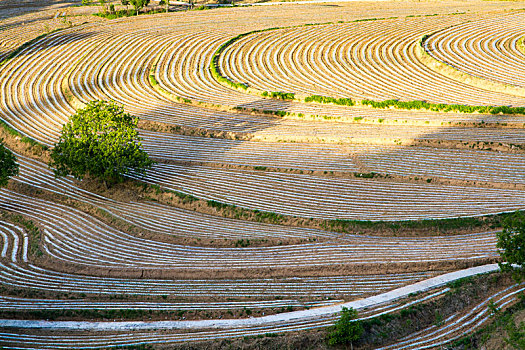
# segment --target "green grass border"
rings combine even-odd
[[[525,107],[495,106],[483,106],[439,103],[432,103],[422,100],[401,101],[396,99],[378,101],[367,99],[363,99],[359,102],[350,98],[337,98],[329,96],[315,95],[311,95],[304,98],[297,97],[294,93],[290,93],[269,91],[256,92],[256,94],[266,98],[271,98],[285,100],[293,100],[308,103],[333,104],[337,105],[352,106],[360,105],[378,109],[383,109],[392,108],[404,110],[426,110],[436,112],[446,112],[465,113],[469,114],[476,113],[498,115],[496,114],[513,115],[525,115]],[[251,31],[240,34],[223,43],[213,54],[210,64],[210,70],[212,77],[220,83],[225,84],[230,87],[239,90],[248,91],[250,87],[244,83],[237,83],[222,74],[219,64],[219,56],[224,52],[226,48],[243,38],[249,35],[270,31],[297,28],[309,26],[315,26],[383,20],[401,18],[399,17],[390,17],[386,18],[378,18],[360,19],[349,21],[344,21],[320,23],[313,23],[291,26],[275,27]],[[288,115],[287,112],[277,111],[261,111],[266,114],[273,114],[280,116]],[[411,15],[405,16],[405,18],[438,16],[440,14],[434,14],[430,15]],[[429,36],[428,33],[420,39],[419,44],[422,45]],[[442,15],[453,15],[464,14],[464,12],[457,12]]]

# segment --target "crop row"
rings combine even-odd
[[[303,27],[270,31],[242,37],[224,50],[218,61],[227,77],[235,82],[245,82],[250,86],[260,90],[279,91],[305,95],[318,95],[379,101],[393,99],[423,101],[438,103],[465,105],[503,105],[524,106],[524,98],[479,89],[435,73],[417,59],[418,41],[423,34],[466,20],[462,16],[454,17],[435,17],[411,19],[397,19],[372,22],[365,22]],[[523,13],[497,19],[500,27],[506,26],[510,30],[523,21]]]
[[[424,49],[433,57],[462,72],[488,80],[487,85],[493,81],[518,87],[525,88],[525,80],[522,75],[525,66],[523,62],[524,54],[517,47],[518,40],[525,35],[524,27],[520,25],[523,21],[523,14],[517,13],[506,17],[503,21],[499,18],[495,18],[472,22],[450,27],[430,35],[428,39],[424,41]]]
[[[223,248],[199,247],[165,243],[140,238],[112,229],[99,221],[71,208],[18,194],[1,192],[2,203],[1,207],[15,213],[23,215],[43,225],[43,250],[51,257],[66,264],[91,267],[135,269],[215,270],[313,267],[361,264],[433,262],[487,258],[492,258],[496,256],[494,239],[489,234],[474,236],[468,235],[462,239],[471,242],[466,247],[460,236],[452,238],[430,238],[404,241],[397,239],[356,238],[344,240],[338,243],[326,242],[271,247]]]
[[[102,78],[106,76],[105,71],[110,69],[115,66],[107,64],[100,66],[101,65],[90,64],[88,69],[93,69],[98,77],[97,83],[92,81],[91,84],[83,84],[93,89],[100,88],[107,92],[110,91],[120,91],[116,88],[124,84],[114,83],[115,89],[110,89],[107,87],[108,81],[111,82],[115,79],[117,79],[117,72],[121,73],[118,77],[127,77],[125,69],[115,71],[114,75],[105,79]],[[39,110],[44,111],[44,108],[49,108],[48,114],[55,116],[65,115],[67,110],[72,108],[67,103],[66,98],[56,99],[52,93],[52,97],[47,99],[47,103],[41,106],[35,102],[38,100],[30,95],[35,104],[35,107]],[[13,98],[13,103],[19,104],[19,113],[15,114],[14,112],[11,114],[16,116],[25,115],[31,117],[27,122],[35,121],[39,121],[44,128],[47,125],[42,123],[42,118],[35,115],[31,108],[24,108],[24,99],[20,100],[16,98],[16,93],[10,98]],[[76,35],[71,35],[68,40],[74,45],[80,42],[88,42],[92,40],[92,36],[86,36],[85,33],[74,34]],[[58,83],[53,84],[53,82],[57,77],[53,75],[40,75],[38,80],[43,80],[45,84],[49,84],[55,87],[53,90],[55,93],[61,91],[60,87]],[[57,62],[48,62],[48,69],[58,69],[57,72],[68,73],[63,66],[57,66]],[[33,84],[26,81],[31,78],[27,73],[23,76],[21,86],[31,86]],[[130,56],[124,56],[123,58],[128,66],[133,62],[140,61],[137,56],[137,60],[132,59],[130,62]],[[44,61],[35,60],[30,62],[33,65],[45,65]],[[500,211],[516,209],[520,207],[511,206],[506,209],[501,207]],[[492,212],[488,211],[483,212],[479,211],[472,214],[473,215]],[[61,37],[52,37],[53,40],[59,41]],[[82,77],[90,76],[90,74],[78,75]],[[107,40],[117,40],[120,38],[113,38],[113,37]],[[14,77],[15,71],[11,71],[10,74]],[[468,213],[466,214],[458,213],[458,215],[469,215]],[[92,90],[85,89],[86,93]],[[56,120],[56,124],[60,123],[60,121]],[[118,58],[114,58],[114,60],[118,60],[121,56]],[[523,136],[522,132],[517,134]],[[433,216],[436,217],[443,217],[442,213],[441,216]],[[90,57],[96,57],[96,55],[92,55]],[[91,67],[99,67],[99,69],[93,68]],[[150,105],[152,104],[146,103],[144,105]],[[142,95],[148,95],[146,92]],[[143,76],[146,74],[142,71]],[[134,76],[131,74],[130,79]],[[49,83],[45,82],[49,80]],[[19,84],[15,85],[19,87]],[[334,181],[330,181],[331,184]],[[92,98],[96,96],[91,96]],[[305,215],[312,216],[307,214]]]
[[[90,310],[104,309],[105,310],[184,310],[223,310],[252,308],[256,309],[275,308],[306,308],[330,305],[343,300],[336,300],[305,302],[294,300],[245,301],[227,302],[171,302],[167,301],[163,303],[146,301],[114,301],[102,300],[103,301],[83,300],[37,299],[5,296],[0,296],[0,310]]]
[[[163,332],[137,332],[130,334],[119,333],[107,335],[101,335],[96,337],[91,334],[89,339],[86,334],[78,334],[56,333],[52,336],[41,334],[25,334],[20,332],[2,333],[0,337],[15,345],[25,344],[24,348],[36,347],[45,348],[53,346],[63,348],[68,348],[77,343],[93,346],[122,345],[127,345],[145,343],[175,343],[185,341],[220,339],[243,336],[275,336],[275,333],[279,333],[324,327],[331,323],[332,317],[321,317],[313,320],[295,320],[290,322],[268,326],[256,326],[223,330],[215,330],[211,332],[201,331],[194,331],[182,334],[175,331]],[[474,331],[489,320],[490,313],[488,305],[491,300],[496,307],[504,308],[517,300],[517,294],[524,290],[524,286],[514,286],[503,290],[492,295],[465,313],[454,315],[445,320],[438,326],[433,326],[428,329],[382,349],[411,349],[434,348],[448,343],[457,338]],[[367,318],[383,314],[385,311],[380,308],[368,311]],[[409,303],[400,307],[389,307],[386,312],[396,309],[403,309],[414,303]],[[429,297],[438,295],[444,291],[438,291]]]
[[[411,139],[460,142],[471,141],[525,144],[523,129],[448,127],[451,122],[523,122],[522,116],[483,116],[386,110],[353,107],[344,99],[324,101],[335,105],[292,102],[280,81],[262,98],[226,87],[216,81],[209,67],[217,49],[243,30],[243,26],[232,26],[219,14],[163,15],[83,25],[37,39],[0,67],[0,108],[2,121],[49,146],[57,140],[62,125],[78,106],[93,99],[115,100],[145,122],[170,124],[177,130],[198,129],[192,137],[141,130],[146,150],[156,158],[177,164],[159,164],[142,180],[205,199],[218,206],[226,203],[257,210],[307,217],[376,220],[405,220],[479,215],[525,208],[521,190],[388,181],[384,179],[349,178],[259,171],[265,167],[361,172],[362,168],[385,173],[512,184],[523,184],[521,154],[412,147],[253,142],[210,138],[216,130],[235,140],[239,133],[260,141],[296,140],[379,144]],[[159,309],[218,309],[332,305],[326,298],[354,299],[403,286],[435,275],[441,264],[467,263],[498,258],[493,231],[446,237],[377,237],[256,223],[219,217],[145,201],[118,201],[82,189],[70,178],[56,179],[43,163],[18,156],[22,173],[14,180],[21,188],[43,190],[32,196],[10,189],[0,190],[0,208],[37,223],[39,236],[5,220],[0,221],[0,282],[5,288],[108,296],[119,295],[170,297]],[[469,87],[436,75],[414,60],[413,51],[420,35],[441,27],[450,19],[427,18],[416,31],[407,29],[413,19],[312,26],[247,35],[233,44],[252,45],[246,57],[256,62],[244,61],[242,48],[225,60],[217,58],[222,67],[238,74],[253,67],[246,81],[263,72],[258,63],[282,69],[282,74],[294,76],[291,60],[297,60],[320,75],[317,87],[336,82],[323,90],[328,97],[343,82],[333,78],[334,59],[351,59],[369,72],[356,86],[382,75],[386,82],[373,98],[429,98],[438,101],[519,105],[523,99]],[[334,316],[216,332],[129,332],[118,334],[40,336],[3,332],[0,340],[34,348],[121,345],[144,342],[181,341],[255,335],[322,327],[333,323]],[[102,306],[114,308],[152,308],[147,302],[70,301],[1,297],[0,308],[18,309],[27,306],[34,310],[59,308],[90,309]],[[172,242],[170,235],[189,240],[208,239],[305,239],[309,243],[258,247],[209,247]],[[80,210],[44,198],[52,193],[94,208],[105,217],[112,217],[149,233],[145,237],[109,225]],[[336,269],[383,264],[403,268],[421,264],[432,265],[432,271],[366,275],[327,272]],[[253,166],[260,170],[221,169],[192,163]],[[417,79],[433,78],[440,89],[422,93],[426,83]],[[385,125],[399,121],[411,120],[429,126]],[[284,33],[283,42],[293,45],[295,53],[278,45],[277,36]],[[271,276],[254,278],[227,276],[239,272]],[[299,277],[295,269],[316,270],[315,276]],[[313,43],[310,37],[322,33],[332,40]],[[382,125],[357,125],[363,118],[372,118]],[[412,86],[397,84],[408,70]],[[322,116],[341,117],[346,123],[326,121]],[[266,28],[268,21],[262,19],[253,23],[256,28]],[[160,276],[164,279],[112,277],[118,276]],[[359,40],[366,32],[375,33],[372,41]],[[388,58],[370,69],[376,55]],[[468,15],[452,20],[456,23],[478,16]],[[402,305],[383,305],[382,313]],[[34,244],[44,256],[35,259]],[[276,118],[263,112],[276,112],[285,118]],[[306,115],[318,115],[320,120],[308,119]],[[391,40],[379,40],[381,32]],[[360,41],[356,48],[348,38]],[[285,277],[272,277],[277,270]],[[227,277],[214,276],[219,270]],[[259,114],[246,113],[255,108]],[[374,58],[362,53],[369,50]]]
[[[169,164],[158,164],[145,176],[135,176],[143,181],[161,185],[167,188],[208,200],[212,200],[248,208],[307,218],[371,220],[385,220],[390,221],[447,218],[462,216],[470,216],[518,210],[523,208],[525,204],[521,190],[458,186],[452,185],[405,183],[378,179],[354,178],[328,178],[317,175],[267,172],[263,173],[249,170],[229,170],[197,166],[187,167]]]
[[[522,154],[496,153],[497,152],[450,149],[440,149],[425,147],[411,147],[364,145],[340,145],[301,143],[282,143],[256,142],[208,138],[147,132],[140,133],[144,139],[143,144],[150,155],[156,158],[180,162],[212,164],[222,164],[252,166],[259,168],[271,167],[283,169],[296,169],[353,172],[362,172],[355,163],[357,158],[362,168],[372,172],[404,175],[429,176],[463,180],[525,184],[525,167]]]
[[[60,272],[37,266],[27,262],[27,254],[28,238],[22,234],[22,229],[2,221],[0,228],[2,239],[2,255],[0,280],[4,286],[59,292],[83,293],[93,295],[145,295],[158,296],[169,295],[177,297],[209,300],[213,298],[227,299],[225,298],[239,299],[250,298],[263,300],[263,304],[273,297],[316,299],[343,295],[353,297],[382,290],[387,290],[431,276],[431,273],[408,273],[392,275],[386,275],[315,277],[303,277],[267,279],[148,279],[144,278],[136,279],[98,277]],[[255,302],[251,307],[256,307]]]
[[[110,31],[123,29],[116,25],[107,25],[108,32],[93,33],[93,27],[87,26],[59,34],[55,33],[28,49],[0,72],[4,91],[11,91],[2,96],[2,109],[8,123],[47,144],[52,144],[57,137],[60,126],[73,111],[68,101],[73,97],[85,102],[94,98],[113,99],[124,104],[128,110],[146,119],[214,130],[247,132],[264,136],[284,137],[305,133],[311,138],[315,134],[318,140],[339,134],[358,141],[371,127],[356,125],[330,125],[329,132],[320,130],[320,123],[303,123],[299,121],[280,121],[274,118],[228,113],[173,103],[155,94],[149,85],[144,66],[153,62],[151,47],[162,47],[171,41],[180,44],[183,39],[198,43],[200,38],[192,37],[175,40],[172,33],[164,27],[165,35],[153,39],[146,30],[141,32],[141,41],[131,34],[109,35]],[[283,101],[264,100],[259,103],[271,104],[260,108],[269,110],[286,106],[286,110],[322,115],[348,115],[348,109],[331,110],[336,107],[298,105]],[[398,127],[399,138],[403,139],[435,134],[437,138],[447,138],[443,131],[436,128],[418,128]],[[181,57],[175,62],[170,62],[167,68],[179,67],[179,74],[186,74],[187,69],[177,65],[180,60],[184,61],[188,54],[201,58],[202,52],[192,52],[193,48],[180,45],[184,50],[182,54],[165,50],[164,54],[170,52],[173,57]],[[403,114],[395,111],[376,111],[377,118],[401,119]],[[479,131],[466,129],[461,139],[477,139]],[[371,113],[365,110],[351,110],[358,119]],[[170,76],[156,79],[167,89],[176,88],[163,82],[165,78],[171,81]],[[427,120],[431,116],[417,113],[408,117]],[[195,69],[190,72],[206,74],[206,69]],[[186,76],[184,80],[199,79],[199,76]],[[230,102],[238,97],[228,96],[224,103]],[[173,91],[190,98],[198,96]],[[453,121],[456,117],[440,116],[446,120]],[[495,135],[493,141],[500,142],[505,140]],[[68,81],[64,89],[63,78]],[[524,142],[516,138],[514,143]],[[502,135],[513,131],[502,131]],[[513,118],[504,118],[503,122]]]
[[[518,299],[519,293],[523,292],[525,287],[521,286],[512,286],[495,293],[470,309],[465,312],[457,313],[428,328],[409,336],[390,346],[380,348],[381,350],[392,349],[423,349],[440,347],[466,335],[474,332],[489,321],[491,317],[491,311],[489,306],[492,302],[494,306],[501,309],[505,309],[510,304],[514,302]]]
[[[334,320],[334,316],[329,315],[303,321],[298,319],[273,325],[268,325],[244,327],[240,327],[224,330],[200,331],[193,331],[189,333],[179,333],[175,330],[161,333],[155,332],[143,332],[137,331],[133,333],[116,333],[100,337],[89,336],[81,333],[72,334],[53,332],[57,337],[52,339],[43,334],[5,333],[0,333],[0,338],[12,344],[24,343],[26,347],[37,346],[43,350],[52,345],[56,348],[69,348],[76,342],[89,346],[132,345],[147,343],[153,344],[162,342],[173,343],[188,341],[219,339],[244,336],[269,337],[277,336],[275,332],[287,332],[313,329],[327,326]],[[394,301],[377,305],[362,311],[362,316],[366,318],[375,317],[390,312],[401,310],[433,298],[447,292],[448,288],[439,288],[438,290],[414,301],[406,302]]]

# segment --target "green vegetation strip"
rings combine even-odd
[[[437,232],[452,232],[456,230],[461,230],[466,228],[473,229],[487,226],[494,229],[499,228],[507,220],[519,217],[524,211],[516,211],[516,212],[474,217],[463,217],[447,219],[432,219],[407,221],[374,221],[352,220],[334,219],[336,220],[326,220],[322,226],[324,229],[339,232],[355,232],[364,229],[370,229],[376,231],[388,229],[393,232],[401,232],[407,230],[415,231],[420,230],[426,230],[430,229]]]
[[[376,101],[365,99],[363,99],[360,104],[380,109],[391,108],[410,110],[417,110],[424,109],[437,112],[449,112],[472,113],[495,114],[525,114],[525,107],[494,106],[476,106],[453,104],[437,104],[424,101],[406,101],[392,100]]]
[[[523,37],[519,39],[517,43],[517,47],[524,55],[525,53],[525,37]]]
[[[330,104],[350,106],[355,106],[356,102],[349,98],[337,98],[329,97],[318,95],[312,95],[305,98],[303,102],[315,102],[325,104]]]
[[[21,51],[32,45],[41,39],[45,37],[51,33],[45,33],[40,35],[35,38],[28,41],[24,43],[9,54],[5,59],[0,62],[0,66],[4,65],[5,64],[10,60],[17,56]]]
[[[208,207],[213,208],[222,214],[226,214],[226,216],[235,218],[236,219],[251,219],[251,221],[264,222],[279,224],[286,221],[287,217],[283,215],[271,212],[247,209],[234,205],[223,203],[213,200],[209,200],[205,201],[194,196],[190,195],[184,193],[163,188],[158,185],[150,185],[143,183],[142,185],[144,190],[150,189],[154,190],[157,194],[165,193],[174,195],[181,200],[183,204],[190,204],[196,202],[203,201]]]
[[[361,105],[379,109],[393,108],[407,110],[427,110],[437,112],[476,113],[488,114],[525,115],[525,107],[493,106],[480,106],[455,104],[435,103],[430,103],[422,100],[404,101],[393,99],[381,101],[376,101],[368,99],[364,99],[360,101],[355,101],[350,98],[337,98],[328,96],[316,95],[307,96],[303,100],[292,93],[265,91],[260,92],[253,89],[260,96],[284,100],[294,100],[307,103],[315,102],[315,103],[351,106]],[[232,88],[247,91],[249,88],[248,84],[235,82],[222,74],[219,64],[219,57],[225,50],[225,49],[241,39],[249,35],[275,30],[289,29],[310,26],[315,26],[345,23],[394,19],[399,17],[391,17],[387,18],[379,18],[361,19],[350,21],[344,21],[321,23],[306,24],[293,26],[275,27],[247,32],[238,35],[230,39],[221,45],[214,53],[210,65],[210,70],[213,77],[219,82],[227,85]],[[265,110],[261,111],[253,109],[254,111],[281,116],[289,115],[292,113],[281,111],[269,111]],[[420,41],[420,45],[430,36],[425,34]],[[448,15],[456,15],[462,13],[452,13]],[[412,15],[407,17],[422,17]],[[436,14],[423,16],[436,16]],[[521,43],[523,47],[523,37]]]
[[[141,309],[98,309],[70,309],[48,310],[44,309],[40,310],[6,310],[0,311],[0,318],[15,319],[35,319],[56,320],[76,318],[91,319],[129,319],[127,320],[137,319],[141,320],[145,318],[163,316],[167,317],[171,319],[197,312],[194,310],[189,311],[183,310],[163,310]]]

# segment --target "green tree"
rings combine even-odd
[[[499,252],[502,260],[499,264],[502,271],[510,271],[517,282],[522,281],[525,277],[525,216],[518,212],[514,217],[505,222],[503,229],[497,236],[498,241],[497,246],[500,250]]]
[[[136,12],[136,14],[137,16],[140,10],[141,9],[149,4],[149,0],[129,0],[129,2],[134,8]]]
[[[51,155],[50,167],[54,168],[55,177],[71,175],[81,180],[85,175],[102,180],[106,185],[124,181],[124,175],[133,172],[143,174],[154,163],[141,148],[141,140],[136,129],[138,119],[124,112],[123,106],[119,106],[112,102],[98,101],[92,101],[84,108],[79,110],[71,116],[69,122],[63,127],[60,139],[54,146]]]
[[[125,6],[126,6],[126,11],[128,11],[129,0],[121,0],[121,4]]]
[[[340,319],[336,321],[335,325],[333,327],[332,331],[329,335],[328,341],[329,345],[346,344],[350,343],[353,350],[353,342],[357,341],[361,336],[363,332],[363,328],[361,322],[357,320],[358,314],[356,310],[352,308],[343,307],[341,313]]]
[[[18,174],[18,165],[16,162],[16,158],[12,152],[4,146],[2,138],[0,140],[0,187],[5,187],[8,183],[9,178]]]

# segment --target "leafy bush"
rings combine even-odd
[[[508,271],[512,272],[514,278],[517,282],[521,282],[525,277],[525,217],[522,213],[518,213],[513,217],[507,219],[503,226],[503,230],[497,234],[498,241],[497,244],[502,261],[499,265],[502,271]]]
[[[384,109],[393,107],[400,109],[414,110],[425,109],[438,112],[451,112],[497,114],[525,114],[525,107],[494,106],[476,106],[452,104],[441,104],[429,103],[425,101],[405,101],[393,100],[375,101],[366,99],[362,99],[361,104],[376,108]]]
[[[318,95],[312,95],[305,98],[305,102],[315,102],[324,104],[328,104],[330,103],[338,105],[353,106],[355,105],[355,103],[352,99],[348,98],[337,98],[329,97]]]
[[[135,15],[134,10],[122,9],[121,10],[117,10],[113,12],[108,12],[104,13],[104,12],[95,13],[96,16],[108,19],[114,19],[124,17],[129,17]]]
[[[267,97],[276,98],[284,100],[294,100],[295,98],[295,94],[293,93],[276,92],[272,92],[264,91],[262,94],[263,97]]]
[[[352,308],[349,309],[343,306],[341,313],[341,317],[335,324],[333,327],[333,330],[329,335],[328,341],[329,345],[346,344],[351,344],[356,341],[360,338],[363,332],[363,327],[360,321],[356,319],[358,315],[357,311]]]

